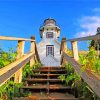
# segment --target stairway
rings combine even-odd
[[[30,91],[32,95],[31,97],[23,97],[20,99],[17,100],[84,100],[81,98],[75,98],[73,94],[71,93],[73,93],[71,88],[70,86],[66,86],[63,84],[65,84],[64,80],[63,82],[57,77],[61,75],[66,75],[66,73],[67,73],[65,69],[60,67],[42,67],[36,70],[33,70],[33,74],[34,72],[33,76],[32,74],[30,78],[27,78],[23,80],[25,84],[21,89],[21,92],[25,92],[24,93],[28,91]]]

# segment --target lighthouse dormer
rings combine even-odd
[[[56,25],[56,21],[53,19],[49,18],[44,21],[43,26],[40,27],[40,35],[42,39],[55,39],[59,38],[60,34],[60,28]]]

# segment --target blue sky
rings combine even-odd
[[[92,35],[96,33],[96,29],[99,25],[100,27],[100,1],[98,0],[0,0],[0,35],[2,36],[6,36],[19,37],[30,38],[33,34],[36,38],[37,43],[38,42],[41,40],[39,32],[39,28],[43,23],[44,19],[49,18],[49,17],[54,18],[57,22],[61,29],[60,41],[62,37],[70,38],[79,37],[90,35]],[[10,42],[0,41],[0,47],[4,48],[5,49],[16,46],[16,42]],[[79,49],[86,49],[86,48],[83,43],[82,45],[79,45]],[[26,47],[29,48],[29,44],[26,44]]]

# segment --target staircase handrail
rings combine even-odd
[[[79,38],[71,39],[66,40],[66,38],[62,38],[61,46],[60,51],[62,56],[61,57],[61,65],[63,65],[67,60],[77,72],[84,80],[93,90],[98,96],[99,98],[100,96],[100,76],[98,76],[93,73],[88,71],[87,68],[83,73],[81,70],[81,66],[78,62],[79,58],[78,52],[77,41],[92,40],[96,40],[96,41],[100,39],[100,34],[96,35],[84,37]],[[72,45],[72,49],[73,57],[72,59],[71,57],[67,55],[67,46],[66,41],[70,41]]]
[[[0,36],[0,40],[5,40],[14,41],[18,41],[17,50],[17,56],[15,61],[8,65],[3,67],[3,68],[0,69],[0,86],[2,85],[9,79],[14,75],[14,82],[16,83],[20,83],[22,80],[22,70],[23,66],[29,62],[30,62],[30,67],[34,65],[35,64],[33,63],[40,62],[39,56],[38,53],[36,44],[35,39],[34,35],[33,37],[32,35],[31,39],[22,38],[10,37],[4,36]],[[24,47],[25,41],[30,41],[31,47],[30,45],[30,50],[28,54],[24,54]]]
[[[0,87],[2,85],[9,79],[18,71],[19,71],[19,69],[23,67],[23,65],[24,67],[26,63],[27,64],[30,60],[33,56],[34,58],[34,53],[30,53],[28,54],[27,54],[24,56],[15,61],[8,65],[0,69]]]

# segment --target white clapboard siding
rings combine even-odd
[[[61,57],[60,52],[60,42],[59,41],[55,39],[51,39],[47,40],[48,39],[42,39],[42,41],[41,42],[37,44],[37,47],[40,59],[42,64],[46,66],[60,66],[60,61]],[[52,56],[46,56],[46,45],[54,45],[54,57]]]

